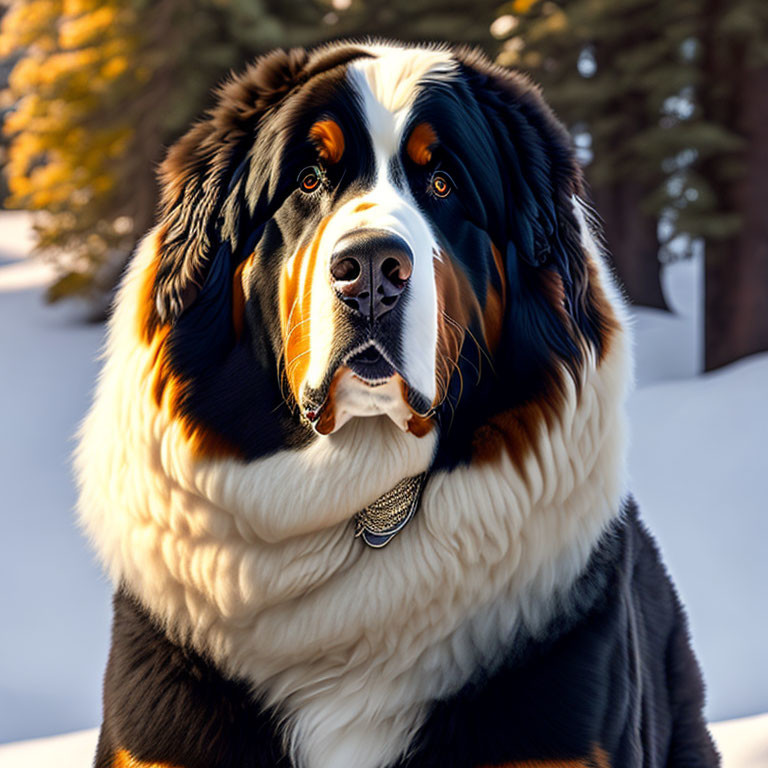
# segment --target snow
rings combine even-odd
[[[91,728],[99,723],[101,681],[109,643],[110,590],[73,522],[75,491],[70,468],[72,437],[86,409],[98,368],[96,359],[103,340],[103,328],[76,320],[70,307],[45,307],[40,296],[52,273],[49,265],[25,257],[31,245],[27,214],[0,212],[0,483],[2,489],[3,534],[0,539],[0,615],[6,619],[0,629],[0,743],[35,738],[33,742],[0,746],[2,767],[56,765],[65,768],[90,764],[96,737],[94,730],[44,740],[36,737]],[[768,521],[764,500],[768,495],[768,404],[768,354],[753,357],[715,373],[701,376],[700,262],[685,262],[666,269],[663,283],[675,315],[644,309],[634,311],[638,387],[630,403],[633,436],[630,457],[631,484],[645,518],[656,535],[690,615],[694,641],[708,683],[708,716],[714,720],[768,712],[768,602],[764,593],[768,582]],[[719,740],[727,754],[725,768],[768,767],[768,720],[768,716],[715,726]]]
[[[98,737],[98,729],[94,728],[73,733],[44,738],[22,741],[6,745],[0,745],[0,764],[4,768],[49,768],[53,765],[57,768],[86,768],[93,763]]]
[[[715,724],[710,728],[723,759],[722,768],[766,768],[768,764],[768,715],[762,715]]]
[[[768,428],[768,354],[754,356],[716,372],[700,376],[703,345],[701,301],[703,282],[702,256],[699,252],[694,259],[666,267],[661,280],[672,314],[644,308],[634,311],[637,388],[629,404],[632,429],[630,460],[631,487],[645,519],[661,545],[666,562],[689,613],[693,642],[703,668],[708,689],[708,717],[715,720],[768,711],[768,603],[765,588],[768,583],[768,452],[764,446]]]
[[[54,765],[58,768],[84,768],[91,764],[98,739],[98,729],[94,728],[74,733],[13,743],[0,746],[0,764],[5,768],[47,768]],[[766,768],[768,764],[768,714],[711,725],[711,730],[723,758],[722,768]]]
[[[768,710],[768,556],[768,513],[768,453],[764,444],[768,429],[768,355],[762,354],[692,381],[675,381],[637,390],[629,407],[633,434],[630,452],[631,485],[645,520],[660,542],[666,561],[689,613],[694,644],[704,668],[709,691],[708,713],[713,720]]]
[[[661,280],[664,293],[672,312],[643,307],[634,309],[633,313],[635,337],[635,357],[637,386],[643,387],[656,382],[672,379],[689,378],[699,374],[703,368],[703,321],[700,298],[703,286],[703,263],[701,251],[696,251],[695,256],[688,260],[679,262],[663,270]]]
[[[98,367],[95,360],[103,335],[102,327],[82,325],[71,318],[72,308],[49,308],[41,302],[42,287],[51,280],[50,265],[23,258],[30,246],[26,214],[0,213],[0,361],[0,486],[2,490],[2,531],[0,547],[0,617],[0,742],[89,727],[99,722],[101,676],[108,648],[110,591],[73,522],[74,488],[69,468],[73,434],[85,410]]]

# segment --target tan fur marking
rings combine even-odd
[[[164,410],[170,418],[180,423],[191,452],[201,458],[240,457],[239,449],[212,431],[193,421],[181,411],[188,386],[173,370],[168,356],[168,341],[171,331],[170,324],[159,324],[154,305],[154,290],[159,259],[157,254],[142,276],[137,315],[137,329],[142,342],[150,348],[149,365],[145,373],[155,403],[159,409]],[[162,237],[158,237],[157,242],[162,242]]]
[[[586,292],[586,302],[596,310],[598,317],[598,326],[602,344],[598,362],[602,362],[608,354],[612,342],[615,336],[621,332],[622,328],[610,300],[606,295],[601,284],[597,267],[590,258],[587,258],[588,285]]]
[[[310,332],[311,282],[323,233],[330,220],[326,218],[320,224],[314,238],[308,247],[300,249],[285,267],[281,276],[279,294],[280,318],[283,337],[285,368],[285,375],[294,398],[298,402],[300,388],[309,368],[310,360]],[[304,275],[304,285],[303,294],[300,293],[302,277]]]
[[[556,271],[549,269],[541,269],[538,273],[538,279],[542,292],[557,314],[564,327],[569,333],[573,334],[572,322],[571,318],[566,308],[565,299],[565,292],[561,276]]]
[[[482,313],[475,293],[462,269],[454,264],[448,254],[442,252],[439,259],[435,259],[435,273],[438,307],[438,323],[436,365],[437,390],[434,405],[440,404],[447,394],[450,381],[454,371],[458,371],[458,360],[470,321],[476,317],[482,317]]]
[[[115,754],[111,768],[178,768],[180,767],[166,763],[150,762],[141,761],[136,759],[126,749],[119,749]]]
[[[506,306],[506,299],[507,283],[505,265],[500,251],[492,242],[491,248],[494,259],[494,263],[498,274],[501,286],[501,301],[504,306]]]
[[[345,142],[343,133],[341,128],[334,120],[328,119],[324,119],[315,123],[310,130],[309,135],[312,140],[316,143],[321,158],[332,164],[337,164],[343,155],[345,148]]]
[[[208,458],[241,457],[241,451],[234,445],[210,429],[194,421],[182,411],[182,407],[189,385],[178,374],[174,372],[169,360],[167,344],[171,328],[166,325],[158,330],[148,345],[151,351],[150,364],[147,375],[153,397],[158,408],[165,411],[169,418],[178,422],[181,426],[190,450],[198,458]]]
[[[137,309],[137,334],[140,340],[148,344],[157,328],[159,319],[157,313],[154,294],[159,262],[159,254],[144,272],[141,281],[140,296]],[[162,239],[158,237],[158,243]]]
[[[413,162],[419,165],[425,165],[432,159],[432,150],[438,141],[437,136],[432,126],[425,122],[415,126],[408,140],[406,147],[406,152]]]
[[[538,442],[538,435],[542,424],[551,429],[556,422],[566,399],[560,381],[550,381],[547,389],[535,401],[496,415],[476,430],[473,436],[473,460],[481,464],[497,460],[501,451],[506,450],[512,460],[521,465],[529,449]],[[596,313],[602,348],[598,362],[602,362],[608,353],[613,336],[621,332],[621,326],[613,308],[602,287],[596,265],[585,255],[587,262],[588,283],[584,300]],[[546,269],[541,271],[538,277],[542,291],[558,314],[567,332],[574,335],[573,323],[565,307],[565,293],[561,277],[555,272]],[[500,254],[494,246],[493,251],[500,271]],[[581,339],[575,338],[576,343],[582,343]],[[485,313],[489,313],[487,301]],[[486,339],[488,334],[486,325]]]
[[[415,413],[409,420],[408,423],[407,431],[415,436],[419,438],[423,437],[433,430],[434,426],[434,422],[432,418],[426,417]]]
[[[336,424],[336,405],[335,401],[336,397],[336,390],[340,380],[346,368],[341,366],[335,373],[329,388],[325,403],[323,404],[321,414],[316,423],[315,428],[318,433],[325,435],[332,433]]]
[[[591,755],[583,759],[547,760],[532,760],[512,762],[493,767],[494,768],[611,768],[611,764],[607,754],[601,747],[595,745]],[[485,766],[482,768],[493,768],[490,766]]]
[[[415,411],[408,402],[408,385],[397,373],[396,376],[399,381],[403,400],[412,414],[408,422],[407,431],[419,438],[424,436],[430,432],[435,426],[434,420],[430,414],[420,414]]]
[[[486,294],[486,301],[483,313],[483,323],[485,340],[489,351],[493,353],[497,350],[501,337],[503,329],[503,323],[505,307],[499,294],[493,285],[489,281]]]
[[[543,395],[540,399],[495,415],[485,424],[478,428],[473,435],[472,446],[473,463],[482,464],[496,462],[502,451],[506,451],[516,465],[521,466],[529,451],[540,443],[540,432],[542,423],[549,429],[553,428],[557,422],[564,403],[564,396],[559,387],[552,385],[552,391]]]
[[[372,208],[377,204],[370,202],[368,202],[358,204],[353,210],[353,213],[358,213],[363,212]]]
[[[233,318],[233,326],[237,340],[241,338],[244,325],[245,316],[245,295],[242,277],[245,269],[250,263],[252,259],[252,255],[239,264],[234,273],[233,280],[232,308]]]
[[[500,251],[491,243],[491,248],[500,283],[500,289],[497,289],[492,280],[488,281],[485,306],[483,310],[483,325],[486,344],[491,353],[495,352],[500,342],[503,329],[503,322],[506,309],[506,276]]]

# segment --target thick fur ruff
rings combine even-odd
[[[563,131],[529,83],[461,50],[338,43],[311,53],[273,54],[221,89],[220,104],[173,149],[163,169],[164,195],[160,221],[137,249],[116,300],[103,371],[77,453],[81,521],[116,585],[114,632],[97,766],[376,768],[401,766],[717,764],[701,719],[701,692],[679,605],[647,535],[625,502],[626,398],[632,370],[623,307],[602,260],[578,172]],[[394,236],[409,260],[403,296],[375,323],[347,309],[328,273],[346,233],[362,230]],[[429,472],[416,517],[383,551],[367,549],[353,534],[355,514],[405,478]],[[562,699],[546,711],[540,656],[562,672]],[[461,156],[449,117],[474,140],[487,139],[489,156]],[[367,349],[388,378],[367,383],[356,356]],[[659,670],[644,654],[669,649],[668,669]],[[604,690],[580,666],[588,659],[605,674]],[[527,700],[538,717],[516,731]],[[469,724],[471,704],[496,716]],[[308,157],[298,175],[305,189],[296,189],[294,156]],[[446,209],[439,177],[455,187]],[[583,716],[563,710],[565,700],[584,709]],[[589,700],[572,697],[582,683]],[[498,697],[506,680],[510,702]]]

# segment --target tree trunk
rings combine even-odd
[[[604,222],[606,243],[616,271],[630,301],[634,304],[666,310],[669,309],[662,291],[660,276],[661,265],[658,258],[657,221],[642,210],[643,189],[637,184],[627,181],[620,181],[593,188],[593,195],[596,207]]]
[[[739,151],[705,160],[700,169],[716,194],[716,213],[738,217],[739,226],[729,237],[707,238],[705,260],[705,368],[711,370],[753,353],[768,350],[768,171],[768,67],[764,63],[758,66],[744,39],[723,34],[722,20],[729,6],[728,0],[707,0],[703,13],[702,42],[705,87],[701,88],[698,97],[706,120],[742,138],[745,146]],[[759,46],[766,30],[758,30],[751,44]]]
[[[733,130],[746,140],[741,176],[720,189],[726,209],[736,211],[741,217],[740,230],[731,238],[707,242],[705,264],[705,364],[708,371],[747,355],[768,350],[768,66],[755,70],[741,72],[732,82],[740,84]]]

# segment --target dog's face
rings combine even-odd
[[[553,405],[565,370],[575,375],[591,348],[599,358],[609,329],[583,253],[573,202],[582,185],[564,132],[528,81],[493,67],[477,55],[445,50],[344,45],[307,53],[274,53],[225,86],[212,113],[173,148],[163,168],[164,191],[156,272],[151,275],[140,331],[148,343],[158,343],[157,402],[171,390],[170,405],[205,452],[227,450],[249,459],[341,430],[349,419],[384,415],[417,437],[439,428],[443,448],[439,459],[451,464],[468,456],[479,429],[503,412],[539,399]]]

